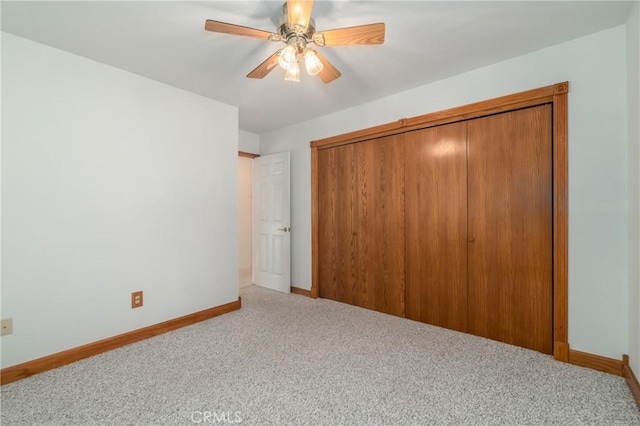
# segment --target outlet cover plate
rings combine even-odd
[[[138,308],[143,306],[143,292],[141,291],[131,292],[131,308]]]
[[[8,318],[6,319],[2,319],[0,323],[0,336],[10,335],[13,334],[13,323],[12,318]]]

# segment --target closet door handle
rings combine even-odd
[[[475,238],[473,237],[469,237],[468,241],[471,243],[475,242]]]

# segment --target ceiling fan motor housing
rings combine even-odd
[[[293,26],[289,24],[288,19],[287,3],[285,2],[283,6],[283,12],[279,20],[278,27],[278,34],[285,43],[290,44],[295,44],[289,41],[293,39],[304,39],[304,45],[313,41],[313,35],[315,34],[316,30],[315,20],[310,17],[306,30],[297,26]]]

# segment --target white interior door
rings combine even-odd
[[[290,293],[290,237],[291,233],[290,222],[290,152],[284,152],[255,158],[253,162],[253,228],[254,232],[253,245],[253,282],[257,285],[286,293]]]

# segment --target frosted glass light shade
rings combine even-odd
[[[304,52],[305,65],[309,75],[314,76],[321,72],[323,68],[323,64],[318,57],[314,50],[308,50]]]
[[[300,80],[300,69],[298,61],[294,61],[290,67],[285,71],[285,80],[288,81],[299,82]]]
[[[278,57],[278,62],[279,66],[285,70],[291,68],[293,63],[297,62],[297,57],[296,59],[297,53],[295,47],[288,44],[285,48],[283,48]]]

